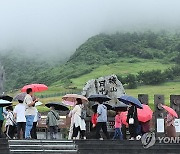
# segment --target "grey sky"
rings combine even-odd
[[[102,32],[107,32],[126,31],[147,29],[151,26],[153,30],[157,28],[164,29],[169,28],[173,29],[180,25],[180,0],[0,0],[0,50],[19,49],[17,50],[36,52],[53,54],[53,53],[66,55],[75,51],[77,47],[90,37]]]

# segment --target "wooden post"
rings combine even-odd
[[[141,103],[146,105],[150,104],[149,103],[148,95],[146,94],[138,94],[138,98]]]
[[[180,95],[170,95],[170,107],[174,109],[178,115],[179,117],[180,115]]]
[[[156,136],[164,136],[165,134],[164,119],[164,115],[165,117],[164,112],[165,112],[163,108],[162,109],[161,104],[164,104],[164,95],[154,95],[154,101],[155,117],[155,124]]]

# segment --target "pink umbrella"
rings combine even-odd
[[[143,103],[143,109],[139,109],[139,107],[137,110],[138,120],[142,122],[146,122],[152,119],[153,112],[149,106],[148,105],[144,105]]]
[[[138,119],[140,122],[146,122],[152,119],[153,112],[149,106],[148,105],[144,105],[143,103],[143,109],[137,109],[137,113]],[[126,122],[128,111],[124,112],[121,112],[122,118],[122,120],[123,124],[127,125],[127,122]]]
[[[88,101],[87,98],[81,95],[75,94],[67,94],[61,98],[65,101],[76,102],[76,99],[79,98],[81,99],[83,103]]]
[[[21,90],[21,92],[27,92],[25,91],[29,88],[32,88],[33,92],[41,92],[49,89],[48,88],[46,85],[42,84],[32,84],[24,86]]]
[[[176,112],[171,108],[165,105],[162,105],[163,108],[172,115],[177,118],[178,118],[178,116]]]
[[[68,106],[72,106],[71,107],[75,106],[75,102],[65,101],[62,102],[62,103]]]

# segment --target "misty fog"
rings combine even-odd
[[[180,25],[180,1],[178,0],[0,0],[0,52],[15,51],[26,52],[30,55],[38,54],[39,56],[43,55],[48,56],[58,55],[60,58],[67,57],[73,53],[76,49],[80,45],[90,37],[100,33],[113,33],[117,31],[138,31],[151,29],[152,30],[159,30],[164,29],[176,31]]]

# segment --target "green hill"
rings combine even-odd
[[[60,91],[81,90],[86,81],[90,79],[105,75],[113,74],[117,74],[120,80],[126,85],[131,85],[135,83],[139,86],[149,84],[160,84],[167,81],[172,81],[180,75],[180,69],[179,65],[180,61],[180,34],[174,34],[163,32],[156,33],[148,31],[143,33],[118,33],[110,35],[104,34],[100,34],[90,38],[76,50],[66,63],[62,64],[59,63],[53,64],[32,58],[26,58],[21,55],[17,55],[12,52],[9,54],[0,55],[0,62],[4,65],[6,73],[6,89],[7,91],[21,88],[24,84],[36,82],[40,83],[44,83],[56,90]],[[146,82],[146,80],[152,80],[152,82]],[[134,86],[128,86],[132,88]]]

